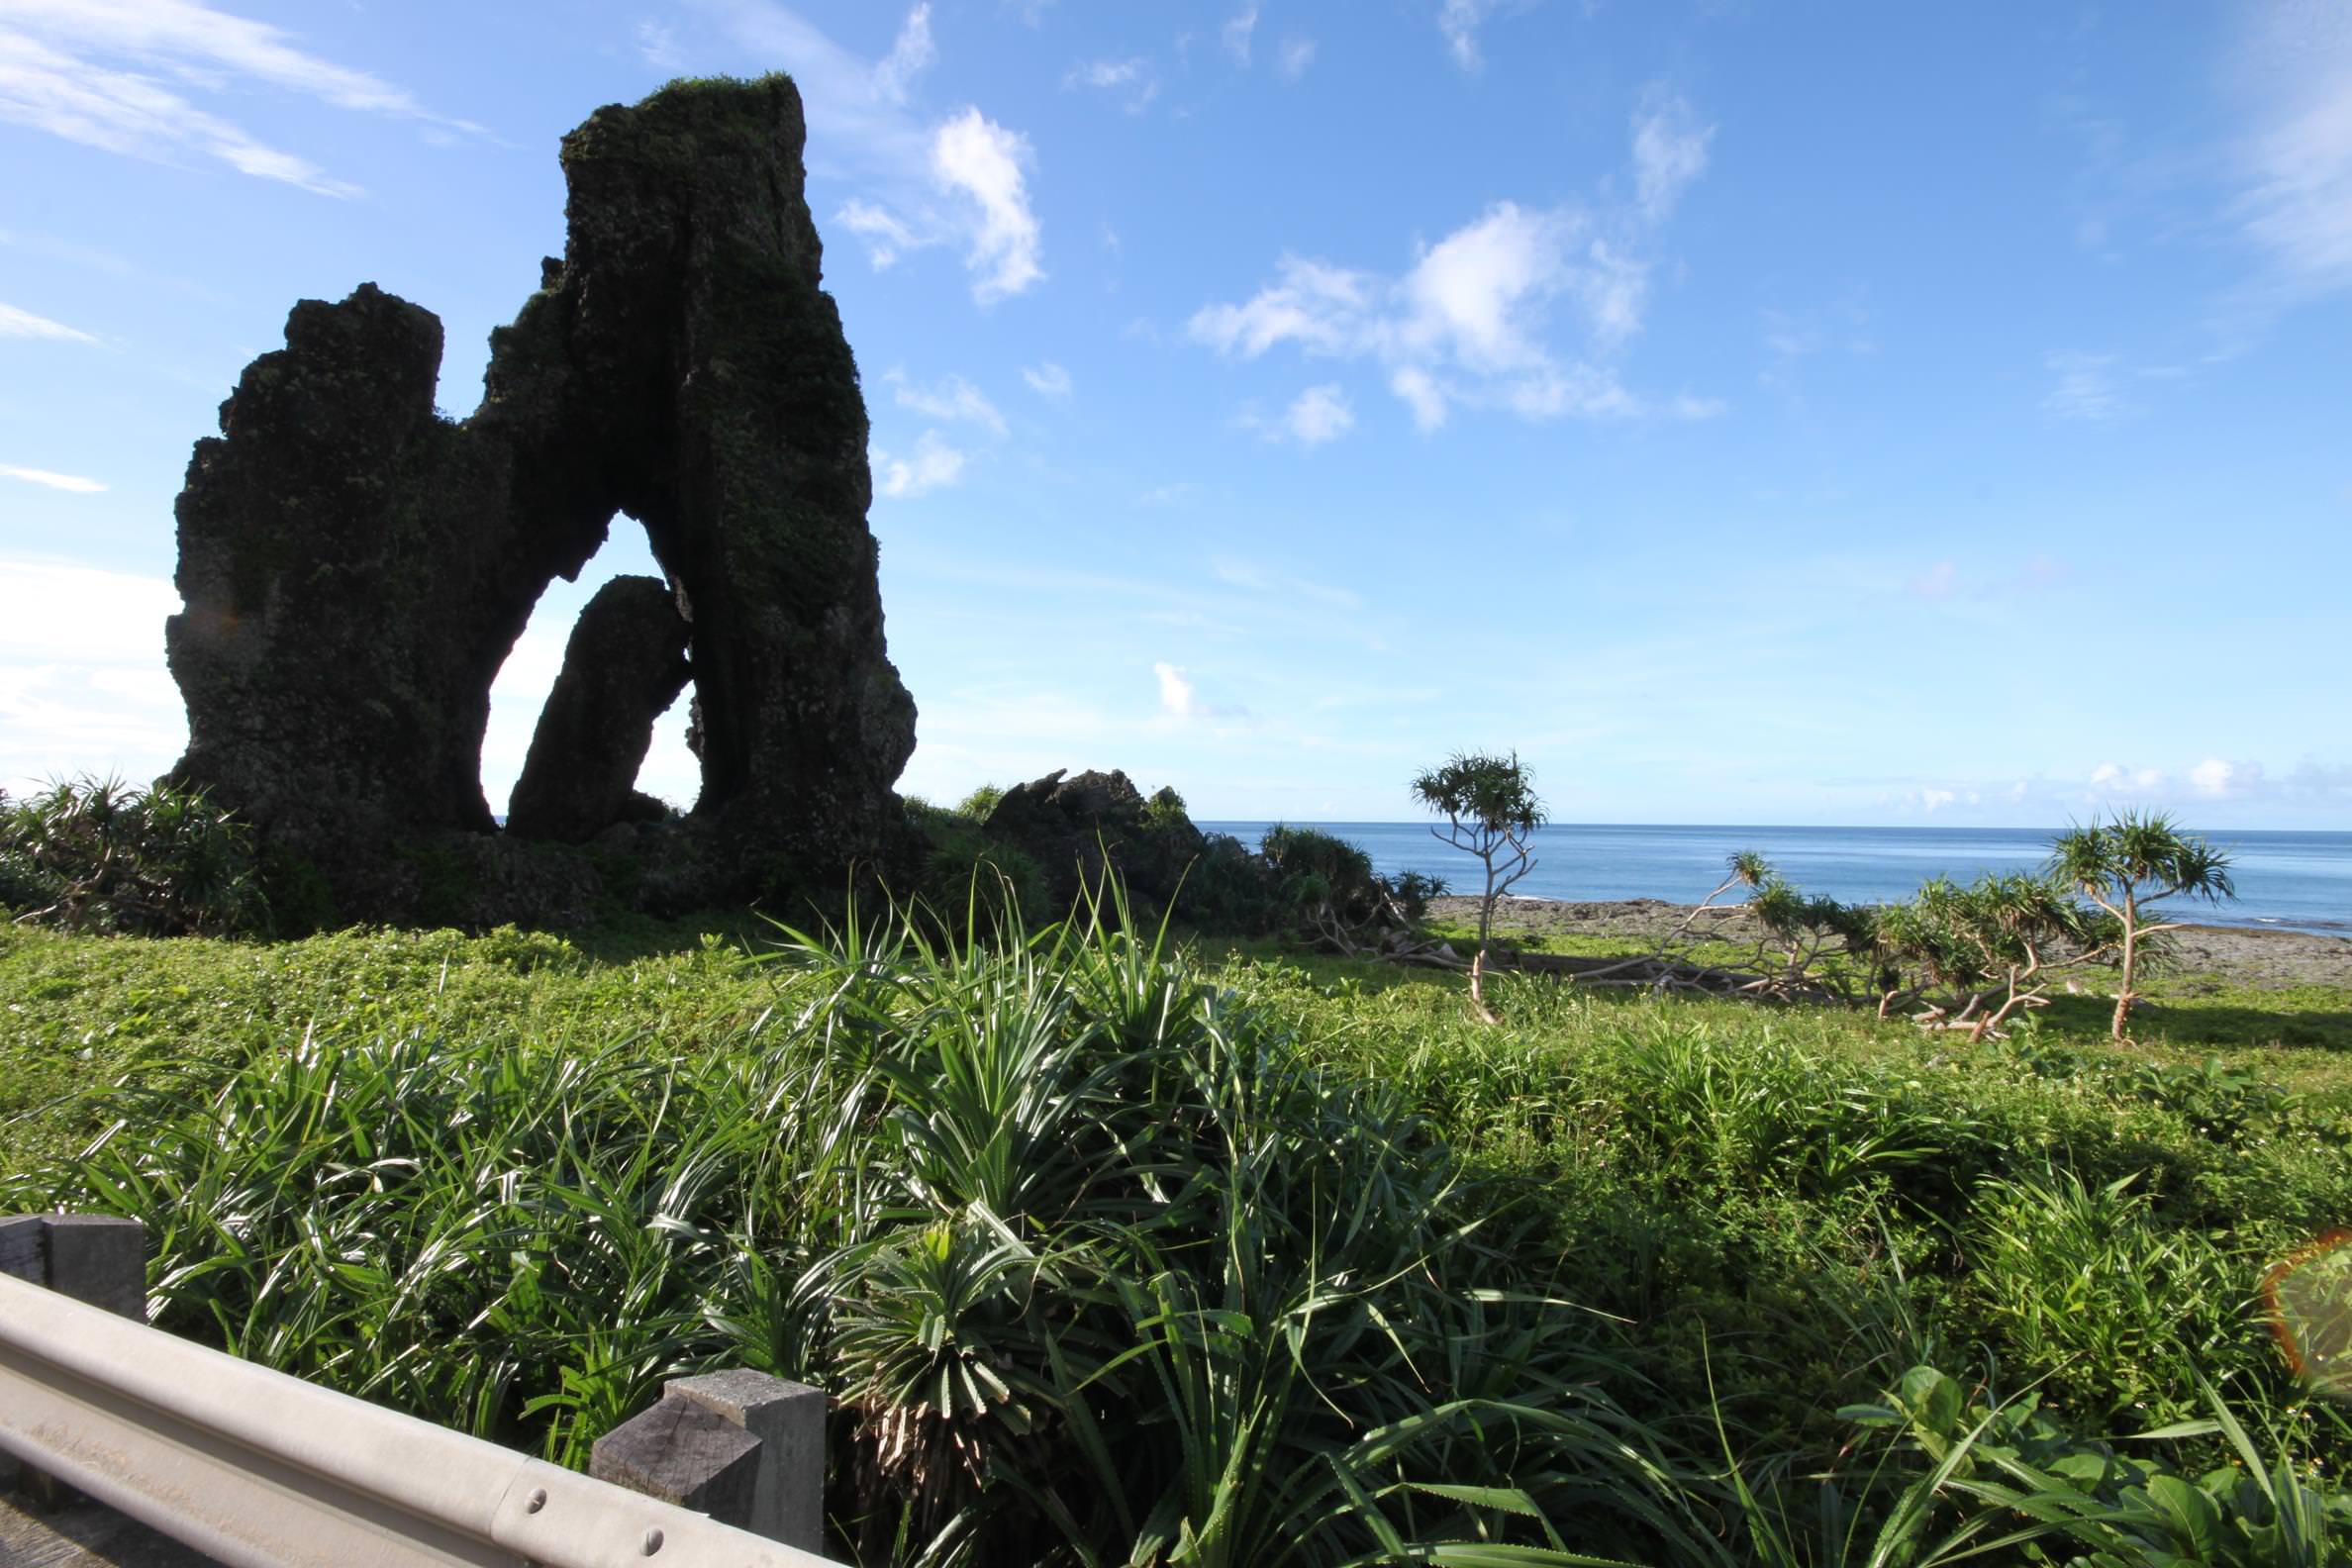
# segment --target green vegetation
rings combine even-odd
[[[991,921],[956,946],[890,920],[851,937],[711,936],[646,925],[596,936],[353,931],[279,944],[86,936],[19,927],[0,937],[0,1212],[53,1203],[147,1218],[159,1243],[151,1291],[166,1325],[382,1401],[568,1460],[676,1372],[732,1362],[804,1378],[833,1392],[836,1550],[859,1561],[1656,1562],[2320,1563],[2347,1550],[2352,1430],[2279,1356],[2257,1298],[2266,1270],[2352,1214],[2349,994],[2230,992],[2201,1032],[2191,975],[2152,982],[2139,1050],[2113,1051],[2097,999],[2060,995],[1977,1039],[1872,1014],[1489,976],[1500,1029],[1476,1022],[1447,976],[1256,945],[1173,950],[1109,911],[1019,939]]]

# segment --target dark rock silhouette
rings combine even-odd
[[[909,830],[891,787],[913,746],[915,707],[885,653],[863,398],[833,301],[820,287],[821,246],[803,195],[804,115],[792,83],[771,78],[674,84],[634,107],[605,107],[563,140],[568,244],[512,325],[494,332],[482,405],[457,423],[433,408],[442,335],[432,314],[365,284],[339,305],[305,300],[289,316],[286,346],[251,363],[221,412],[222,437],[198,442],[178,508],[182,612],[167,627],[168,657],[189,709],[191,744],[175,772],[246,815],[272,849],[309,856],[333,885],[343,917],[404,918],[422,898],[417,842],[494,830],[477,775],[491,682],[550,579],[577,576],[620,512],[641,521],[688,629],[702,790],[674,858],[701,871],[662,878],[668,900],[726,899],[779,882],[837,887],[843,867],[902,859]],[[545,836],[581,839],[633,807],[603,785],[535,820]],[[565,718],[572,756],[600,729],[634,733],[641,696],[622,715]],[[439,862],[477,867],[482,849],[441,846]]]
[[[668,815],[663,803],[634,790],[635,780],[650,746],[655,723],[689,680],[689,630],[667,585],[659,579],[630,576],[610,580],[584,608],[567,643],[563,666],[541,715],[509,807],[507,830],[521,837],[583,843],[617,822],[658,821]]]
[[[1165,788],[1147,801],[1124,771],[1087,771],[1070,778],[1061,770],[1006,790],[983,825],[989,838],[1020,848],[1037,863],[1056,902],[1066,906],[1083,884],[1098,882],[1106,866],[1116,870],[1130,894],[1151,907],[1171,903],[1188,866],[1206,849],[1208,841],[1186,815],[1181,799]]]

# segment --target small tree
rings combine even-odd
[[[2096,819],[2057,837],[2050,861],[2052,872],[2120,922],[2120,972],[2110,1037],[2124,1041],[2130,1013],[2141,999],[2134,990],[2135,967],[2147,938],[2184,927],[2187,921],[2148,921],[2146,912],[2161,901],[2183,895],[2214,902],[2235,897],[2227,854],[2210,846],[2205,839],[2184,834],[2168,816],[2124,811],[2108,824]]]
[[[1532,790],[1529,774],[1514,752],[1507,756],[1457,753],[1443,766],[1417,777],[1411,791],[1426,807],[1447,817],[1446,828],[1430,828],[1433,836],[1481,859],[1484,874],[1477,952],[1472,969],[1472,999],[1485,1011],[1479,983],[1497,899],[1535,865],[1529,847],[1533,833],[1547,820],[1544,808]]]

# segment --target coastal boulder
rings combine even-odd
[[[1209,843],[1186,814],[1181,798],[1165,787],[1147,800],[1123,771],[1085,771],[1071,778],[1060,770],[1005,791],[983,826],[989,838],[1021,848],[1040,866],[1053,898],[1065,906],[1109,867],[1119,872],[1130,895],[1150,905],[1164,907],[1173,900],[1189,865]]]
[[[167,655],[188,707],[191,744],[173,774],[246,816],[271,851],[308,857],[335,888],[343,918],[400,919],[415,913],[417,842],[495,831],[478,775],[490,685],[550,579],[577,577],[621,513],[642,524],[686,641],[703,785],[675,860],[698,878],[665,898],[713,902],[788,885],[836,888],[849,865],[889,868],[912,840],[892,785],[914,746],[915,706],[886,655],[873,534],[865,408],[804,194],[802,101],[781,77],[676,83],[634,107],[607,106],[562,140],[568,243],[511,326],[494,331],[482,404],[461,422],[434,409],[441,330],[433,314],[365,284],[342,303],[298,303],[282,349],[253,361],[221,411],[221,437],[198,442],[178,508],[182,612],[167,623]],[[548,750],[518,810],[529,832],[563,840],[592,835],[629,808],[620,757],[674,664],[668,629],[601,655],[596,632],[540,730]]]

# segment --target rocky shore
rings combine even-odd
[[[2178,972],[2211,975],[2231,984],[2269,990],[2317,985],[2352,988],[2352,938],[2257,928],[2197,926],[2172,933]],[[1508,898],[1496,917],[1499,931],[1533,936],[1621,937],[1630,942],[1652,942],[1682,925],[1692,907],[1660,900],[1590,901]],[[1752,939],[1756,924],[1741,906],[1734,905],[1702,914],[1699,929],[1734,941]],[[1476,924],[1478,899],[1448,896],[1431,902],[1431,917],[1450,922]]]

